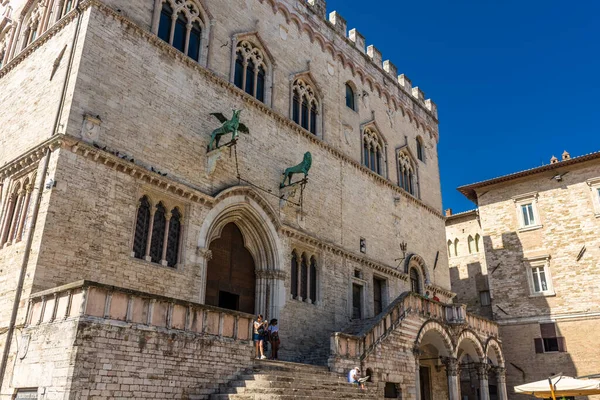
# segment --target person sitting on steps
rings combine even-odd
[[[360,367],[357,366],[349,372],[348,377],[348,382],[360,386],[360,388],[364,390],[365,389],[364,382],[369,377],[365,378],[361,378],[360,375],[360,371],[361,373]]]
[[[255,344],[255,351],[257,359],[267,359],[264,355],[263,348],[263,341],[266,334],[266,321],[263,321],[263,316],[259,314],[256,319],[253,323],[253,340]]]

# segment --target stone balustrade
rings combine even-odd
[[[245,341],[251,340],[253,315],[146,293],[87,281],[80,281],[34,294],[30,298],[26,324],[32,326],[83,317],[119,323],[125,323],[150,326],[159,329],[172,329]]]
[[[363,359],[372,351],[375,346],[395,329],[407,315],[412,313],[420,316],[425,320],[433,319],[445,324],[453,326],[462,326],[473,330],[484,337],[498,337],[498,325],[484,318],[466,313],[466,304],[446,304],[430,300],[412,292],[403,294],[391,303],[376,320],[356,335],[347,334],[342,332],[335,332],[330,336],[331,357],[338,358]]]

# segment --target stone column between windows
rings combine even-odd
[[[5,210],[3,221],[2,229],[0,232],[0,246],[4,245],[7,241],[8,236],[8,232],[10,228],[11,217],[13,214],[15,203],[16,197],[17,196],[13,193],[8,196],[8,204]]]
[[[186,23],[186,32],[184,46],[184,54],[188,55],[190,36],[192,27],[192,23],[190,22],[189,21],[187,25]]]
[[[497,380],[498,400],[507,400],[506,377],[506,369],[503,367],[495,367],[494,369],[496,374]]]
[[[171,17],[171,27],[169,35],[169,44],[171,45],[173,44],[174,32],[177,20],[178,14],[174,12],[173,13]]]
[[[32,191],[33,189],[33,185],[28,185],[26,188],[26,192],[23,210],[22,209],[22,214],[20,218],[19,223],[16,234],[15,242],[19,242],[21,239],[23,231],[24,225],[27,215],[29,205]]]
[[[150,214],[150,222],[148,231],[148,235],[147,239],[146,248],[144,259],[147,261],[151,261],[150,252],[151,247],[151,243],[153,227],[154,222],[155,208],[152,208]]]
[[[152,20],[151,29],[152,33],[156,35],[158,34],[161,13],[162,11],[162,4],[163,0],[154,0],[154,12]]]
[[[22,19],[19,19],[17,26],[17,27],[13,33],[12,37],[9,44],[8,53],[6,57],[7,62],[12,59],[13,56],[15,52],[16,47],[18,46],[19,38],[21,33],[23,21]]]
[[[246,89],[247,73],[248,61],[245,57],[243,61],[243,65],[242,86],[241,88],[244,92]],[[237,55],[236,53],[236,58],[235,62],[237,62]]]
[[[167,265],[167,246],[169,243],[169,227],[171,224],[171,219],[172,215],[168,214],[167,217],[167,222],[165,225],[165,232],[164,236],[163,241],[162,255],[160,260],[160,264],[166,267]]]
[[[301,294],[302,296],[302,283],[301,279],[302,263],[302,255],[299,256],[297,267],[297,296],[296,298],[301,301],[303,300]]]
[[[480,387],[480,395],[479,400],[490,400],[489,392],[488,375],[489,366],[485,363],[481,363],[477,365],[477,373],[479,381]]]
[[[24,198],[24,190],[20,190],[18,193],[18,196],[14,212],[8,237],[8,242],[12,244],[14,241],[16,231],[22,211],[23,202]]]
[[[458,360],[455,358],[447,358],[444,363],[446,367],[446,371],[448,383],[448,400],[460,400],[460,385],[459,376],[460,378]],[[489,400],[489,398],[487,399],[480,398],[479,400]]]

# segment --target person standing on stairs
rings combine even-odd
[[[266,334],[266,321],[263,320],[263,316],[259,314],[256,319],[253,323],[253,338],[255,345],[255,351],[257,359],[267,359],[264,355],[263,348],[263,341]]]
[[[267,330],[269,341],[271,345],[271,355],[270,360],[278,360],[278,350],[280,345],[279,332],[278,319],[271,319]]]

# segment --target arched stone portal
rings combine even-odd
[[[255,308],[255,296],[256,284],[254,260],[250,252],[246,249],[242,232],[233,221],[223,227],[219,237],[214,239],[210,244],[209,249],[213,257],[208,261],[206,285],[206,304],[254,314]]]
[[[216,247],[224,245],[218,240],[226,240],[224,234],[230,235],[229,240],[235,239],[230,255],[237,257],[233,264],[242,263],[246,266],[237,266],[232,270],[247,271],[240,274],[247,280],[251,281],[249,270],[250,257],[254,265],[254,302],[253,313],[262,314],[267,318],[279,318],[279,312],[285,302],[285,273],[280,262],[283,258],[280,241],[277,232],[278,220],[274,211],[264,199],[248,187],[234,187],[221,192],[216,198],[213,206],[206,216],[199,232],[198,252],[202,283],[199,302],[214,304],[216,294],[211,282],[215,276],[210,269],[213,265],[225,265],[232,262],[222,254],[215,254]],[[229,283],[224,283],[223,287],[235,288],[249,294],[248,283],[241,284],[233,274]],[[222,290],[219,282],[218,291],[228,292],[227,288]],[[242,311],[250,312],[251,307],[248,307]],[[230,297],[229,301],[233,302],[234,297]],[[217,257],[225,257],[218,261]]]
[[[453,357],[454,347],[449,333],[443,325],[434,320],[429,320],[422,325],[417,335],[414,348],[415,350],[415,362],[416,400],[444,400],[449,398],[450,390],[447,385],[452,381],[449,377],[454,377],[456,372],[456,363],[449,363],[449,360],[455,360]]]

